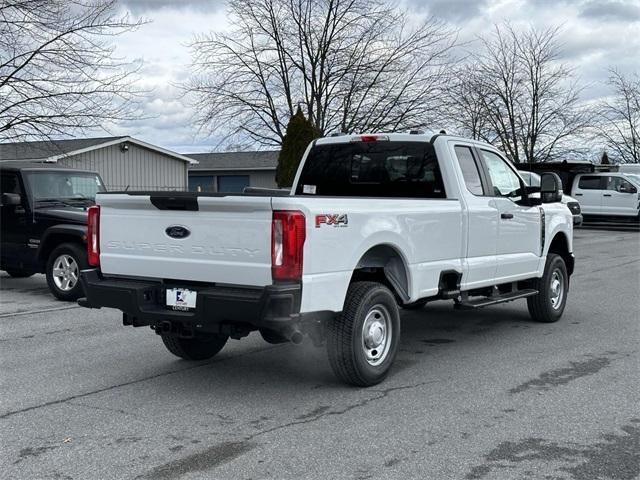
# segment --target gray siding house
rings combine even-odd
[[[124,190],[130,191],[151,190],[186,190],[188,186],[188,166],[198,162],[190,158],[154,145],[149,144],[128,136],[34,142],[0,143],[0,161],[4,162],[20,160],[37,162],[54,163],[74,168],[97,171],[100,175],[109,191]]]
[[[231,152],[184,154],[188,157],[197,160],[197,164],[189,165],[189,190],[207,192],[241,192],[246,186],[269,188],[277,188],[275,176],[279,151],[252,151],[250,152]]]

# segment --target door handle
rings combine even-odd
[[[604,197],[610,197],[613,195],[609,194],[603,194]]]
[[[502,213],[501,216],[502,219],[512,219],[514,215],[511,213]]]
[[[574,196],[583,196],[583,194],[581,193],[575,193]]]

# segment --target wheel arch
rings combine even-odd
[[[566,265],[568,274],[572,276],[574,269],[574,263],[575,263],[573,255],[570,250],[568,235],[564,231],[559,231],[553,236],[548,249],[547,254],[554,253],[560,255],[563,259]]]
[[[49,256],[56,247],[64,243],[70,242],[85,245],[87,237],[87,227],[82,225],[56,225],[46,230],[42,237],[38,251],[37,258],[37,263],[39,268],[44,271]]]
[[[369,248],[359,259],[354,269],[350,282],[370,280],[382,283],[389,287],[401,303],[405,303],[409,301],[410,295],[410,273],[407,262],[398,247],[389,243],[381,243]]]

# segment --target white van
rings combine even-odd
[[[583,215],[588,216],[600,216],[635,219],[640,219],[640,201],[638,192],[640,188],[640,175],[628,173],[609,172],[601,173],[578,174],[574,180],[571,195],[579,201],[581,206]]]

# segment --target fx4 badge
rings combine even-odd
[[[348,226],[348,218],[347,214],[323,214],[315,216],[315,227],[319,228],[323,225],[330,225],[336,227],[344,227]]]

